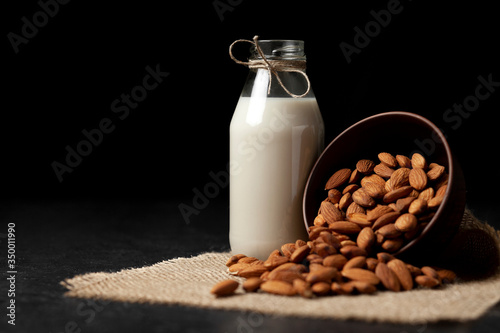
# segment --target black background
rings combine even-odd
[[[180,326],[197,322],[200,329],[222,315],[216,312],[112,304],[89,326],[75,312],[79,301],[65,298],[58,282],[75,274],[148,265],[164,259],[207,251],[227,249],[228,208],[228,187],[224,187],[188,225],[177,208],[180,203],[191,205],[195,189],[201,190],[212,181],[210,174],[225,170],[229,159],[229,124],[249,69],[230,60],[227,47],[236,39],[250,39],[257,34],[263,39],[304,39],[309,76],[324,119],[327,144],[350,125],[370,115],[393,110],[411,111],[427,117],[443,130],[466,176],[469,209],[499,227],[495,204],[498,173],[498,121],[500,86],[458,125],[443,118],[446,111],[475,93],[479,76],[500,82],[498,37],[500,32],[498,12],[490,2],[400,0],[399,11],[348,63],[339,46],[342,42],[354,45],[355,27],[362,29],[375,18],[370,13],[385,10],[391,1],[301,1],[219,0],[229,7],[219,15],[212,1],[70,1],[60,7],[16,53],[8,37],[10,33],[21,35],[25,18],[32,23],[42,9],[37,0],[5,2],[2,7],[2,100],[0,124],[0,218],[4,224],[16,222],[20,263],[18,307],[19,323],[59,332],[68,320],[76,320],[82,329],[108,331],[117,325],[131,329],[149,324],[161,331],[165,314]],[[84,137],[82,131],[96,129],[103,118],[110,118],[115,127],[60,183],[51,165],[55,161],[64,163],[67,145],[74,149]],[[112,102],[142,83],[148,66],[170,73],[123,121],[111,109]],[[296,321],[266,318],[266,326],[290,330]],[[377,326],[380,331],[410,331],[408,327]],[[245,60],[245,45],[237,49],[239,59]],[[299,323],[311,328],[311,321]],[[39,318],[30,324],[30,315]],[[312,323],[323,330],[323,323]]]
[[[2,197],[7,198],[167,198],[175,200],[191,200],[193,188],[201,188],[210,181],[209,172],[224,170],[228,161],[228,127],[248,69],[235,63],[228,57],[228,47],[235,39],[250,39],[257,34],[263,39],[304,39],[308,58],[308,72],[325,122],[327,143],[347,127],[366,116],[392,110],[411,111],[427,117],[443,129],[465,172],[470,195],[479,195],[490,188],[487,177],[496,173],[494,158],[497,144],[496,121],[499,97],[497,90],[454,130],[453,123],[442,119],[445,111],[474,93],[480,75],[500,82],[498,41],[499,25],[493,7],[470,1],[446,3],[401,0],[400,13],[392,15],[390,22],[348,63],[339,46],[342,41],[354,45],[355,26],[361,28],[374,19],[370,12],[387,9],[389,1],[361,3],[355,2],[285,1],[232,1],[231,10],[220,9],[222,17],[218,14],[213,1],[185,2],[181,1],[158,3],[153,1],[109,3],[71,1],[60,8],[27,44],[20,44],[17,55],[7,37],[9,31],[20,35],[24,16],[33,22],[33,15],[42,9],[36,1],[27,1],[5,12],[4,50],[6,73],[4,77],[1,152]],[[65,173],[60,183],[51,165],[54,161],[64,163],[67,145],[74,148],[84,137],[81,131],[96,128],[102,118],[110,118],[116,128],[70,173]],[[121,121],[111,109],[111,102],[141,83],[147,67],[157,67],[171,74]],[[220,199],[224,201],[228,189],[222,189]],[[244,58],[246,46],[242,46],[238,55]]]

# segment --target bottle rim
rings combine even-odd
[[[270,60],[277,59],[282,59],[305,60],[306,58],[304,50],[304,40],[280,39],[268,39],[266,40],[259,40],[258,44],[262,51],[265,57]],[[252,45],[250,49],[251,53],[251,59],[263,59],[258,52],[256,46]]]

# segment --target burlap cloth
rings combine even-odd
[[[178,258],[160,262],[151,266],[123,270],[111,273],[102,272],[79,275],[61,282],[68,290],[64,295],[71,297],[155,304],[174,304],[197,307],[258,312],[262,314],[337,319],[355,319],[369,321],[380,321],[398,323],[428,323],[442,320],[465,321],[478,318],[500,300],[500,273],[499,269],[500,247],[500,232],[496,231],[490,226],[475,219],[470,212],[466,211],[459,233],[458,238],[463,246],[461,251],[455,251],[457,256],[467,255],[456,268],[462,268],[461,272],[471,272],[466,279],[460,279],[456,283],[437,289],[415,289],[411,291],[397,293],[385,291],[370,295],[346,296],[334,296],[309,299],[271,295],[263,293],[244,293],[240,286],[235,296],[220,298],[216,298],[208,292],[216,282],[230,278],[240,281],[243,279],[229,276],[225,264],[231,253],[205,253],[189,258]],[[483,264],[480,269],[474,268],[480,257]]]

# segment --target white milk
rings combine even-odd
[[[304,188],[311,169],[323,148],[324,136],[323,121],[315,98],[240,97],[230,125],[230,243],[233,254],[240,253],[266,260],[270,253],[285,243],[307,238],[302,212],[302,201]]]

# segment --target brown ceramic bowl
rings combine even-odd
[[[313,167],[306,185],[303,200],[303,211],[306,228],[312,226],[321,202],[327,197],[327,193],[324,189],[326,182],[335,171],[342,168],[354,168],[358,160],[366,158],[378,162],[377,154],[381,152],[389,152],[395,155],[400,154],[411,157],[414,152],[419,152],[430,162],[435,162],[445,166],[449,176],[449,184],[444,198],[434,217],[420,235],[405,245],[395,254],[399,257],[412,258],[415,262],[435,255],[446,247],[456,233],[462,218],[465,206],[465,181],[460,167],[453,157],[451,150],[442,132],[430,121],[419,115],[406,112],[395,111],[374,115],[356,123],[337,136],[325,149]]]

